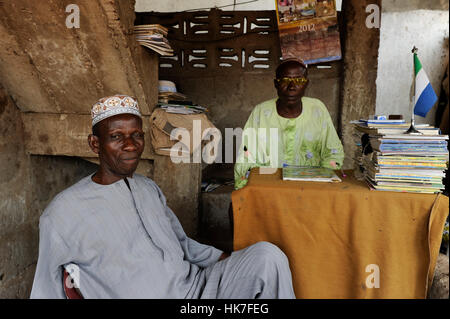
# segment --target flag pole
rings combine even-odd
[[[414,115],[415,102],[416,84],[415,64],[414,59],[414,54],[416,54],[418,50],[415,46],[414,46],[412,50],[413,56],[413,82],[414,86],[413,90],[414,90],[412,102],[412,106],[411,111],[412,111],[411,120],[411,124],[409,128],[404,134],[421,135],[423,134],[416,129],[414,125],[415,124]]]

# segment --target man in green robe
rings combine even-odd
[[[245,126],[241,145],[234,169],[235,181],[235,188],[239,189],[246,185],[248,172],[251,168],[263,166],[267,167],[278,168],[288,165],[315,167],[316,166],[338,169],[342,166],[344,155],[343,148],[326,107],[320,100],[303,96],[309,82],[307,75],[307,68],[300,60],[289,59],[282,62],[277,68],[274,83],[279,97],[265,102],[256,106],[250,115]]]

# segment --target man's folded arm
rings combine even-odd
[[[159,196],[165,208],[165,212],[170,221],[172,228],[176,235],[185,254],[185,259],[189,261],[190,263],[198,265],[200,267],[205,268],[217,262],[224,252],[212,246],[202,244],[190,238],[186,235],[182,226],[178,219],[171,209],[167,206],[165,197],[162,192],[156,184],[154,184],[159,194]]]

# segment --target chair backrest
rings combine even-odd
[[[65,294],[67,299],[84,299],[80,291],[75,287],[74,286],[74,281],[64,267],[63,268],[63,286]]]

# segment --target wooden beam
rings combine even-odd
[[[37,155],[57,155],[87,157],[95,157],[95,155],[89,147],[86,139],[91,132],[91,115],[63,114],[33,113],[22,113],[22,118],[24,127],[25,145],[25,149],[27,153]],[[143,120],[144,131],[146,136],[146,144],[142,155],[142,159],[154,159],[154,153],[150,143],[149,121],[149,117],[144,115]]]

